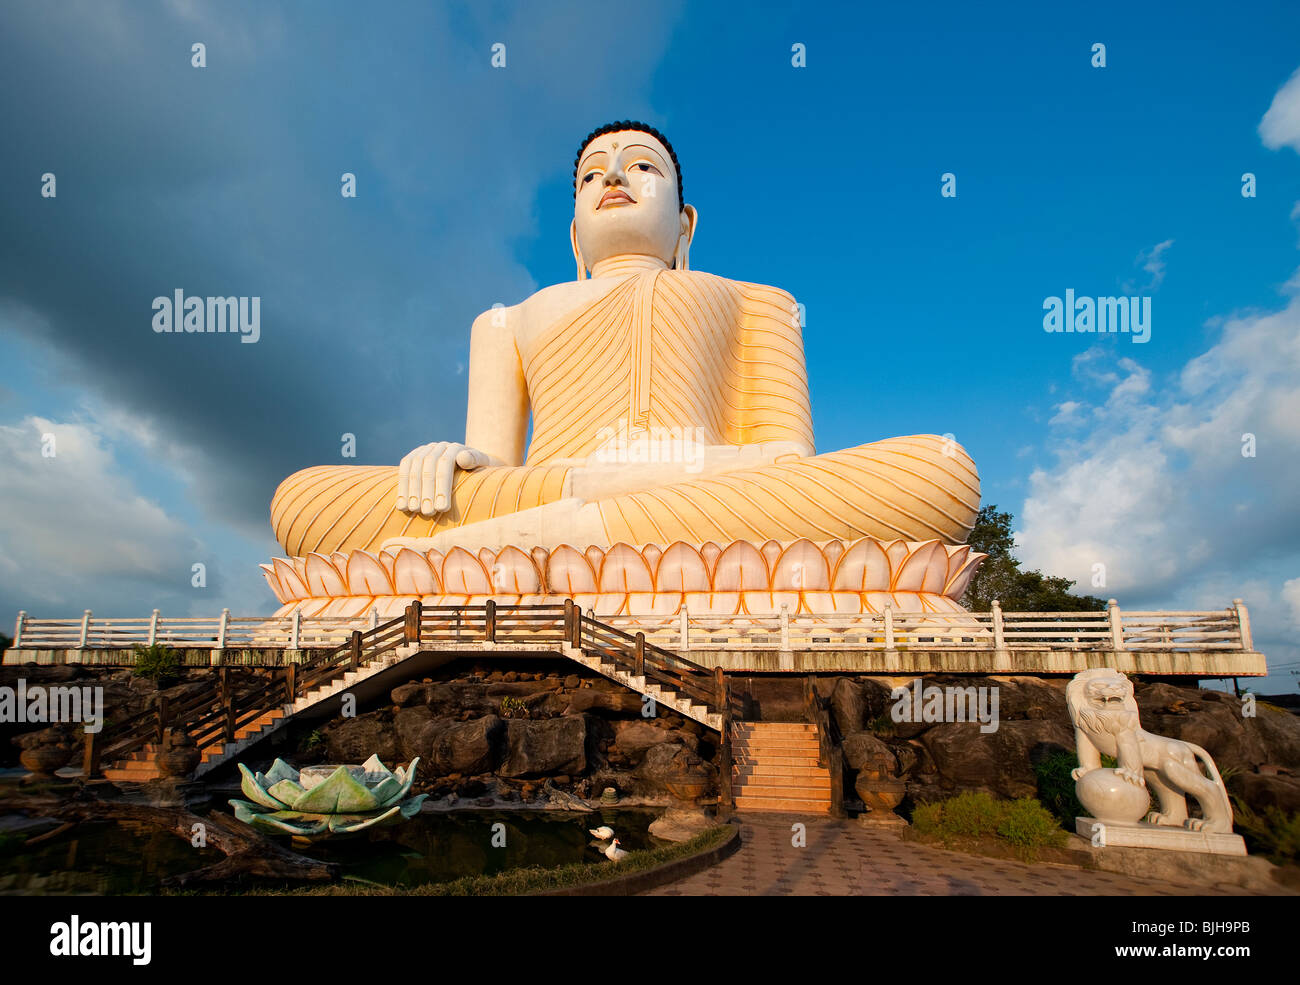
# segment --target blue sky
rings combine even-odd
[[[699,219],[693,267],[788,288],[807,308],[806,344],[819,450],[915,432],[954,433],[980,464],[985,500],[1017,514],[1024,560],[1131,606],[1217,608],[1243,596],[1255,612],[1257,643],[1278,663],[1300,659],[1292,638],[1300,627],[1299,282],[1300,84],[1286,85],[1300,66],[1300,9],[1291,3],[1191,4],[1145,9],[1128,4],[890,5],[662,4],[620,12],[579,4],[383,4],[363,18],[350,4],[8,3],[0,17],[0,105],[9,139],[0,164],[0,436],[12,465],[0,483],[0,613],[147,612],[267,611],[273,605],[255,565],[275,552],[266,509],[278,479],[306,465],[338,461],[341,433],[357,435],[358,463],[394,462],[419,442],[463,436],[468,326],[477,312],[574,275],[567,239],[575,145],[593,126],[622,117],[652,121],[674,142]],[[190,293],[262,296],[263,341],[153,335],[149,301],[180,286]],[[1069,288],[1088,297],[1130,293],[1153,298],[1152,341],[1044,333],[1042,301]],[[42,460],[38,436],[50,431],[68,453]],[[341,172],[358,175],[358,198],[338,196]],[[39,175],[57,173],[58,198],[40,198]],[[207,44],[207,68],[190,67],[192,42]],[[208,564],[207,588],[190,586],[192,563]],[[507,67],[491,68],[491,44],[506,43]],[[940,197],[942,173],[956,174],[956,198]],[[1256,175],[1257,197],[1241,197],[1242,173]],[[1240,456],[1244,432],[1257,435],[1256,457]],[[806,44],[807,67],[791,66],[793,43]],[[1091,67],[1095,42],[1106,44],[1106,68]],[[1087,584],[1100,561],[1107,586]]]

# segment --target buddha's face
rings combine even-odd
[[[693,210],[679,203],[677,177],[669,152],[656,137],[637,131],[620,131],[600,135],[584,148],[577,167],[574,233],[584,263],[589,269],[601,260],[620,255],[637,254],[655,256],[671,266],[682,237],[689,237],[693,227]]]

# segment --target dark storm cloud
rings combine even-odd
[[[211,518],[265,532],[267,504],[277,482],[295,468],[340,460],[340,435],[357,435],[357,462],[395,462],[417,442],[463,436],[464,364],[471,319],[494,302],[514,303],[535,285],[511,254],[516,243],[540,232],[565,250],[566,230],[533,230],[532,214],[539,185],[567,180],[574,143],[594,120],[636,111],[667,29],[639,11],[637,36],[617,49],[588,50],[577,5],[493,16],[481,4],[452,9],[412,3],[359,13],[352,5],[8,4],[0,15],[0,111],[6,143],[0,162],[0,298],[25,312],[3,326],[54,350],[69,375],[107,403],[149,420],[197,481],[192,496]],[[188,295],[261,297],[261,340],[252,346],[230,335],[158,335],[151,330],[151,300],[180,288]],[[508,42],[507,69],[490,68],[490,45]],[[340,174],[357,174],[359,198],[340,197]],[[190,67],[190,45],[207,44],[207,68]],[[57,175],[57,199],[39,196],[43,172]],[[614,91],[591,84],[612,74],[620,81]]]

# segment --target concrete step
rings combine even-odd
[[[816,743],[806,744],[784,743],[738,743],[733,741],[732,749],[735,754],[747,754],[755,757],[778,756],[818,756],[820,747]]]
[[[783,796],[757,796],[746,794],[735,798],[734,803],[737,810],[766,811],[825,814],[830,812],[830,798],[813,800]]]
[[[755,763],[734,763],[733,775],[749,777],[777,776],[786,777],[829,777],[829,770],[815,765],[790,765],[784,764],[778,765],[763,761]]]
[[[768,766],[779,769],[797,769],[801,768],[818,769],[825,769],[820,767],[816,756],[790,757],[773,757],[769,756],[761,757],[754,757],[733,755],[733,763],[738,766],[746,766],[750,767],[758,765]]]
[[[802,733],[816,734],[816,726],[811,723],[747,722],[735,722],[732,729],[737,733],[770,734],[791,733],[795,734]]]
[[[737,776],[733,773],[733,789],[737,792],[757,792],[771,788],[780,788],[820,794],[825,791],[829,795],[831,785],[829,775],[820,778],[803,776],[786,777],[769,775],[756,777]]]

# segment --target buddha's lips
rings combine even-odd
[[[619,189],[611,189],[604,194],[597,206],[597,210],[608,204],[619,202],[624,202],[630,204],[635,204],[635,200],[631,198],[628,193]]]

